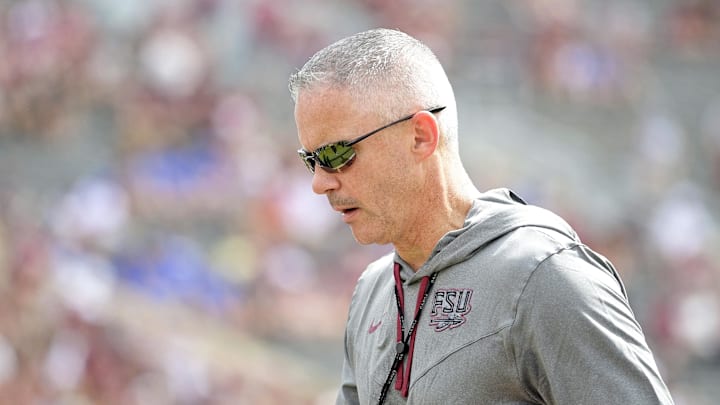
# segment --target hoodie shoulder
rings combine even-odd
[[[496,188],[488,191],[482,194],[482,195],[479,199],[484,201],[501,204],[515,204],[528,205],[520,196],[510,189],[506,188]]]
[[[473,215],[467,219],[475,225],[480,225],[486,230],[490,229],[495,233],[503,234],[521,227],[538,227],[552,230],[560,233],[573,240],[579,240],[577,234],[565,220],[550,210],[529,204],[513,191],[506,188],[499,188],[487,192],[480,196],[473,207]]]

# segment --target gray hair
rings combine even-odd
[[[416,104],[426,108],[446,106],[441,123],[446,140],[451,140],[450,144],[456,144],[457,130],[457,116],[453,91],[442,66],[433,52],[422,42],[400,31],[388,29],[371,29],[342,39],[319,51],[307,61],[301,69],[290,76],[289,88],[293,101],[297,102],[299,92],[320,85],[352,90],[353,96],[360,102],[377,103],[379,97],[390,102],[385,113],[389,117],[408,113],[408,106]]]

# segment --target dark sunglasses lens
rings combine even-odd
[[[335,170],[342,167],[355,156],[355,152],[352,146],[348,146],[340,143],[327,145],[316,152],[318,163],[323,167]]]

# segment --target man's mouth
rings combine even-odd
[[[342,215],[347,215],[352,213],[353,212],[357,211],[357,208],[348,208],[346,209],[342,209],[341,211]]]

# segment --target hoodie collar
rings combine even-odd
[[[402,267],[401,275],[407,284],[411,284],[435,272],[442,271],[475,255],[483,246],[516,229],[527,226],[534,226],[552,229],[564,234],[572,239],[579,240],[576,234],[568,224],[562,219],[548,210],[534,206],[529,205],[509,189],[504,188],[487,191],[473,201],[472,205],[461,228],[446,233],[437,243],[426,263],[416,273],[395,251],[394,258]]]

